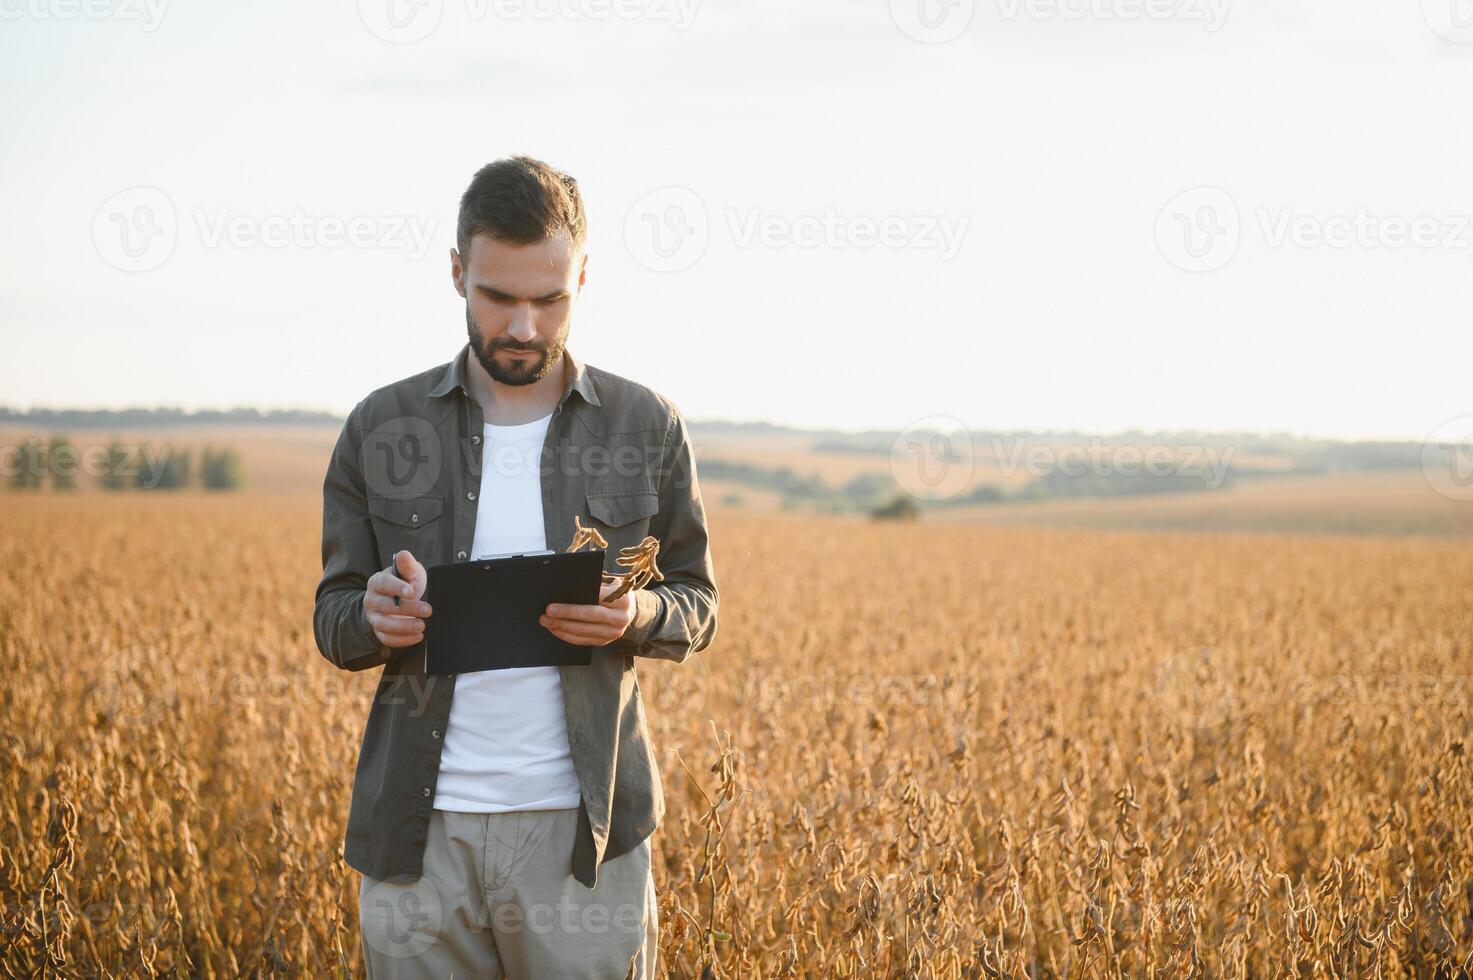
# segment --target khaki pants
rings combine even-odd
[[[578,809],[483,813],[432,811],[420,880],[398,884],[362,877],[359,914],[368,980],[515,978],[597,978],[648,980],[654,976],[658,950],[658,923],[648,838],[633,850],[600,865],[597,886],[590,891],[571,876],[571,861]]]

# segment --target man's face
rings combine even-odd
[[[473,237],[465,257],[452,248],[452,272],[458,294],[465,298],[468,336],[477,359],[497,383],[522,386],[542,379],[556,367],[564,351],[575,300],[585,280],[586,255],[574,249],[568,232],[563,232],[532,245],[515,245],[482,234]]]

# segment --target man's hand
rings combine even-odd
[[[420,600],[427,586],[427,574],[424,566],[407,551],[398,551],[394,557],[394,566],[375,573],[367,582],[362,606],[379,642],[390,648],[408,647],[418,643],[424,636],[424,619],[432,613],[430,605]]]
[[[558,603],[549,605],[538,622],[561,639],[577,645],[602,646],[620,638],[633,620],[635,612],[634,595],[630,592],[613,601],[596,604],[574,604]],[[606,582],[601,585],[600,594],[601,601],[618,586],[617,582]]]

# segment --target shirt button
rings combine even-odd
[[[411,514],[411,523],[418,523],[420,519],[419,515],[416,513]]]
[[[475,491],[467,491],[466,496],[468,500],[473,501],[476,499],[476,495]]]
[[[422,796],[427,797],[431,796],[432,790],[428,787],[424,787],[422,790]]]
[[[463,551],[459,551],[457,554],[457,560],[465,560],[467,557],[467,552]]]
[[[470,439],[472,445],[479,445],[482,438],[478,435],[473,435]]]
[[[440,739],[442,734],[440,730],[436,729],[431,732],[432,739]]]

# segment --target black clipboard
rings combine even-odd
[[[434,610],[425,621],[425,674],[452,674],[504,668],[591,664],[593,647],[564,642],[537,621],[549,603],[597,604],[599,597],[606,550],[565,553],[543,553],[485,558],[427,567],[427,585],[423,598]]]

